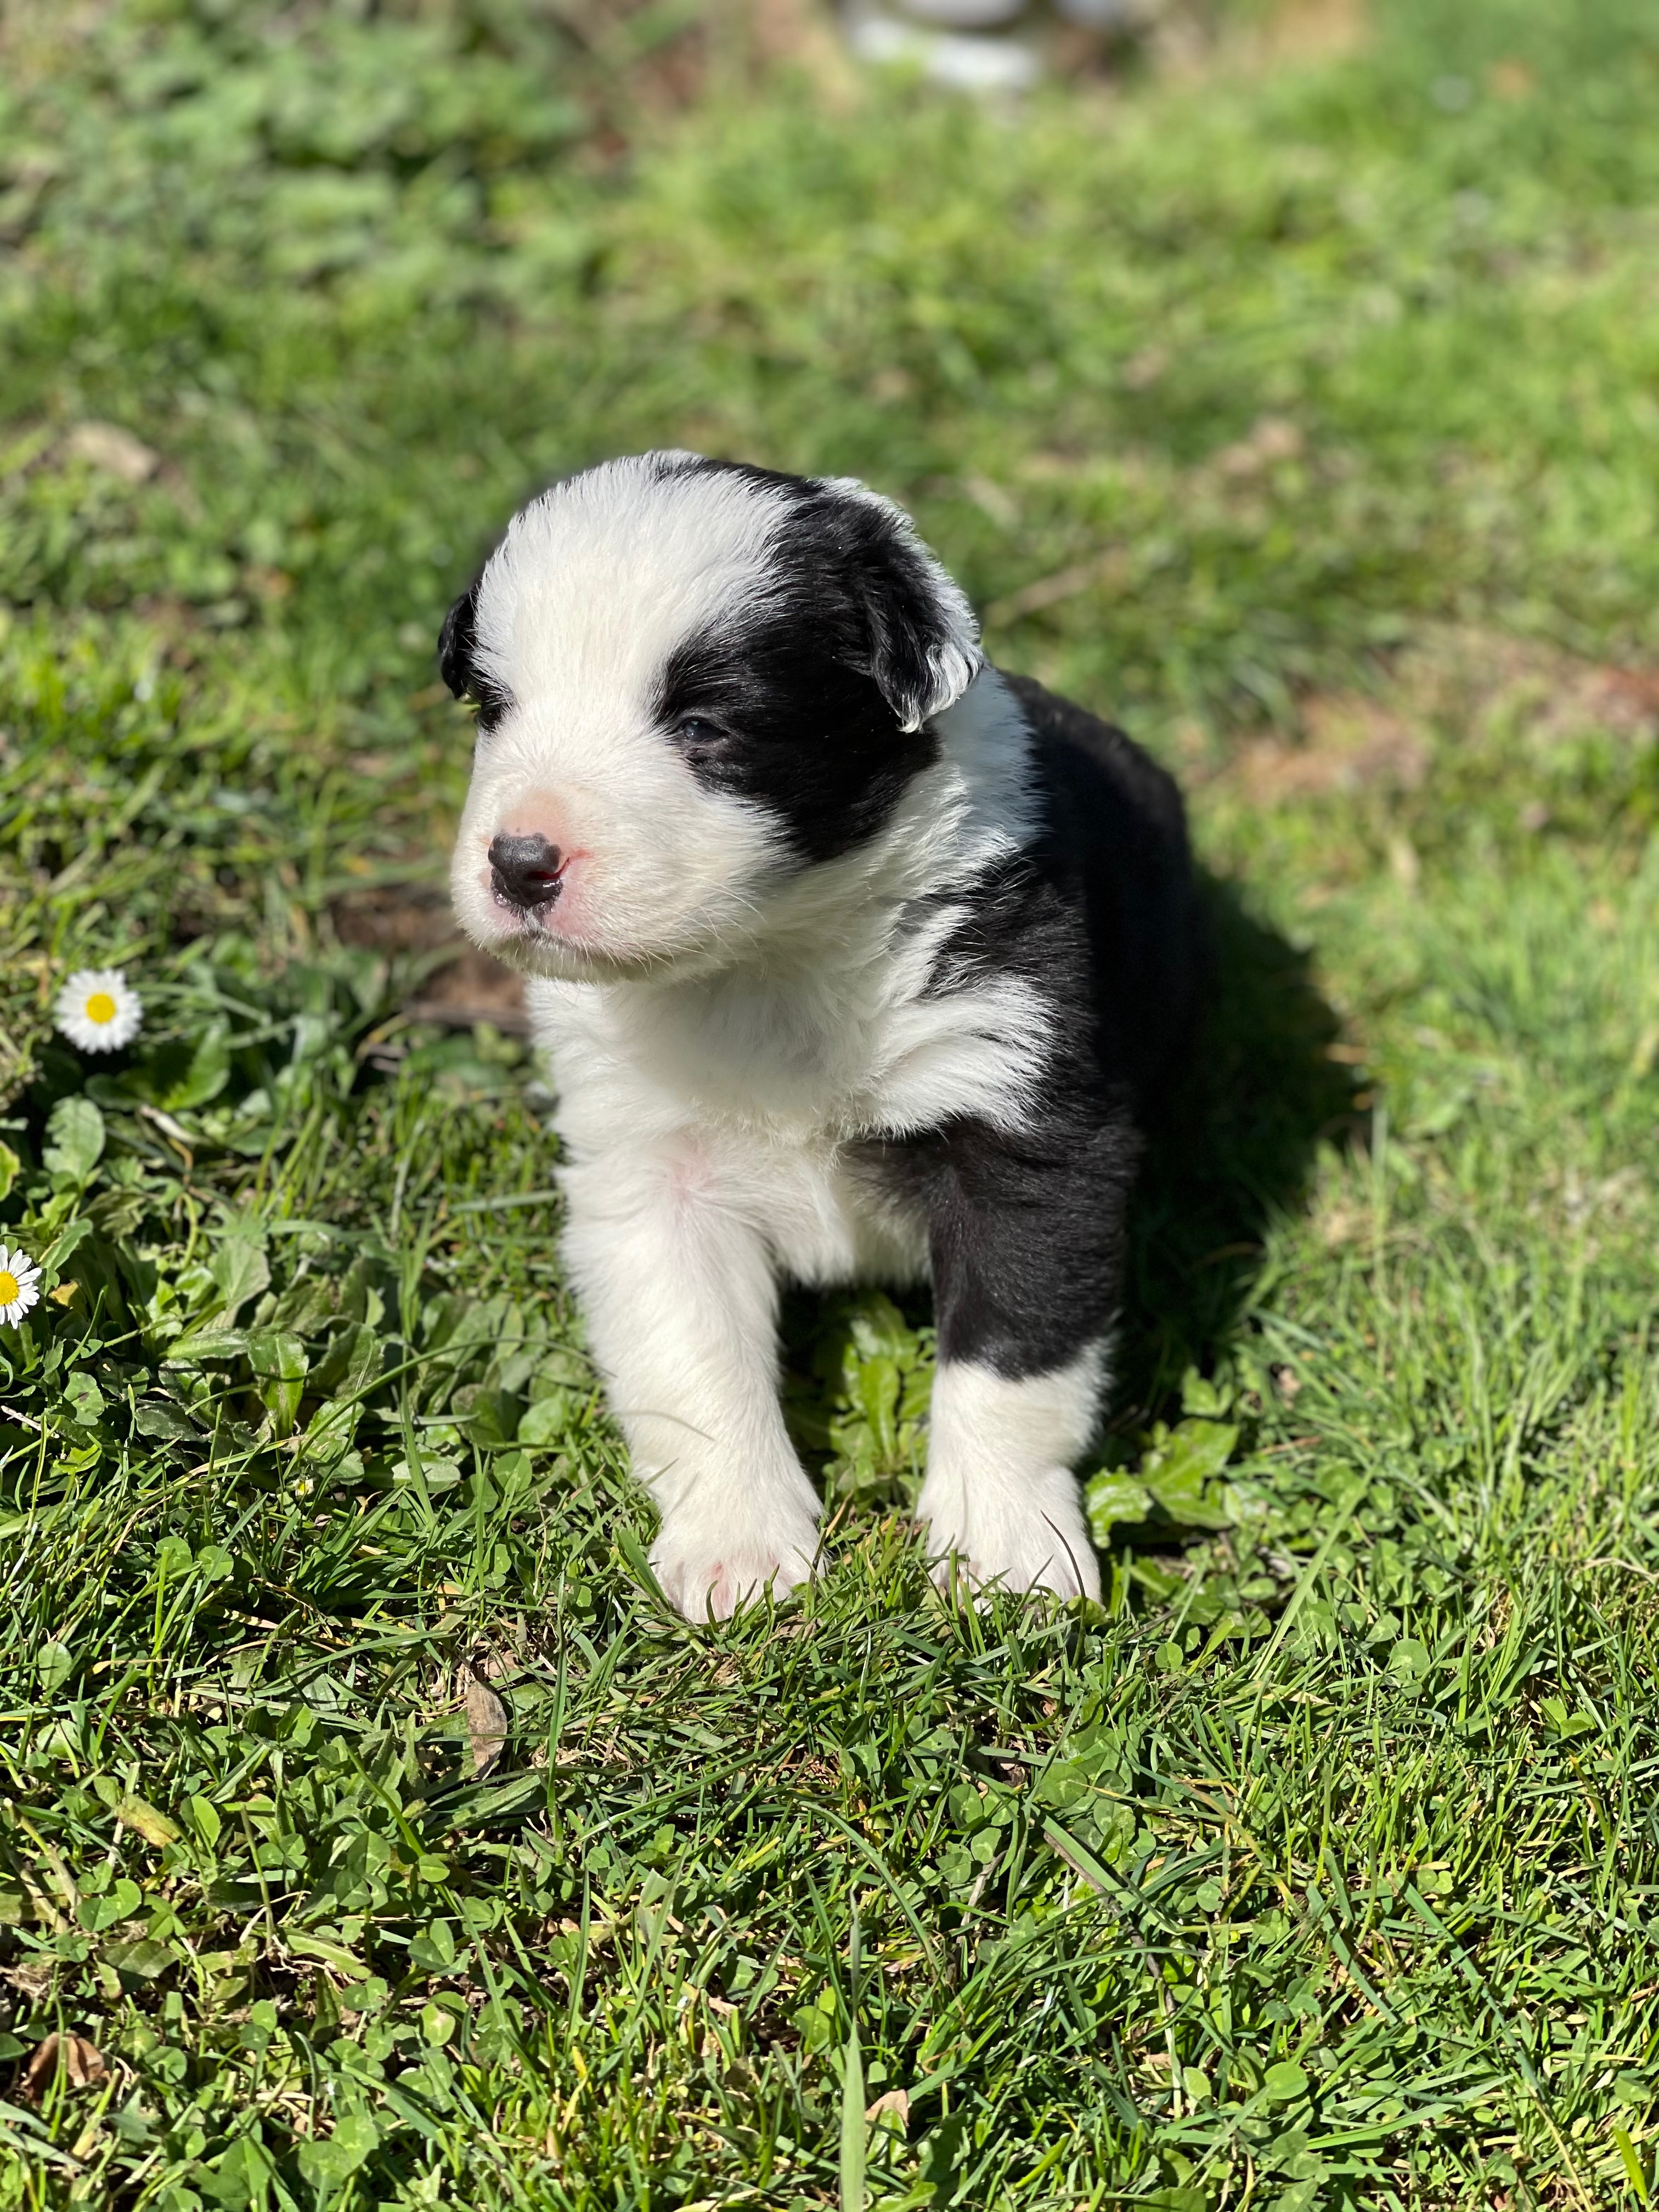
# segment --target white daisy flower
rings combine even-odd
[[[142,1027],[143,1009],[140,997],[126,983],[123,971],[115,969],[77,970],[69,977],[57,1000],[53,1015],[58,1030],[83,1051],[101,1053],[118,1050],[131,1042]]]
[[[39,1302],[40,1267],[20,1249],[9,1249],[0,1243],[0,1322],[14,1327],[19,1324],[25,1312]]]

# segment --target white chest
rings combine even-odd
[[[603,1151],[691,1127],[741,1132],[755,1143],[811,1148],[880,1136],[904,1136],[967,1115],[1018,1127],[1047,1055],[1050,1012],[1028,983],[1000,975],[940,994],[928,989],[934,945],[951,926],[948,914],[896,951],[850,973],[720,975],[666,988],[531,983],[532,1017],[562,1101],[560,1129],[580,1152]]]
[[[852,974],[722,976],[669,988],[531,984],[530,1004],[559,1101],[555,1120],[571,1159],[587,1164],[604,1159],[623,1178],[648,1159],[690,1199],[718,1197],[761,1229],[785,1269],[806,1282],[915,1276],[926,1259],[920,1224],[896,1216],[853,1151],[861,1139],[903,1136],[970,1115],[1006,1124],[1017,1118],[1043,1058],[1044,1010],[1027,987],[1005,977],[936,997],[926,990],[931,950],[917,943]]]

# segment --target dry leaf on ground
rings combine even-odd
[[[156,1848],[161,1848],[179,1838],[180,1832],[176,1824],[143,1798],[131,1795],[121,1800],[117,1808],[117,1818],[125,1827],[133,1832]]]
[[[109,2071],[101,2053],[89,2039],[71,2034],[64,2036],[54,2032],[46,2036],[30,2056],[22,2077],[21,2094],[30,2103],[38,2103],[52,2078],[61,2060],[70,2087],[81,2088],[106,2081]]]
[[[64,441],[65,453],[124,482],[137,485],[148,480],[161,465],[161,456],[131,433],[118,425],[91,420],[75,426]]]
[[[476,1774],[483,1774],[501,1753],[508,1728],[508,1712],[501,1699],[487,1684],[475,1678],[468,1683],[465,1699],[466,1723]]]

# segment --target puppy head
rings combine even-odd
[[[749,939],[779,887],[872,837],[890,817],[907,783],[937,752],[929,721],[962,696],[981,665],[971,611],[898,509],[851,480],[798,479],[679,453],[609,462],[560,483],[526,506],[442,628],[439,665],[453,692],[478,702],[477,757],[452,871],[456,913],[475,942],[530,973],[591,981],[714,956]]]

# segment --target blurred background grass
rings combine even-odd
[[[1567,644],[1640,641],[1653,617],[1650,397],[1638,372],[1651,340],[1652,57],[1639,7],[1564,10],[1498,0],[1452,12],[1399,0],[1370,26],[1335,8],[1303,21],[1344,34],[1352,52],[1302,62],[1294,25],[1142,97],[1106,69],[1003,113],[853,76],[825,23],[804,15],[771,60],[757,23],[647,9],[592,24],[525,6],[35,9],[13,1],[1,122],[8,415],[7,598],[109,609],[173,599],[219,626],[265,624],[347,699],[420,668],[432,619],[510,501],[548,474],[620,447],[676,438],[803,469],[855,469],[910,501],[991,615],[994,643],[1130,705],[1286,716],[1295,688],[1396,640],[1413,616],[1494,621]],[[64,450],[63,433],[84,418],[125,423],[169,464],[141,489]],[[1110,568],[1023,614],[1036,586],[1109,550]]]

